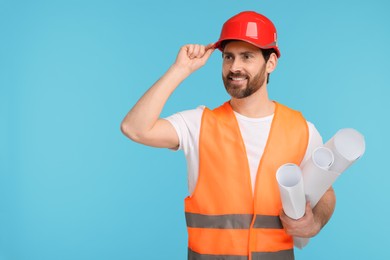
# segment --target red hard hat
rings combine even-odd
[[[252,11],[244,11],[232,17],[224,23],[219,40],[215,43],[215,47],[222,51],[221,42],[227,40],[241,40],[252,44],[262,49],[274,49],[276,53],[278,58],[280,57],[280,52],[277,45],[277,34],[276,29],[273,23],[266,17],[262,15]]]

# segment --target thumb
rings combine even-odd
[[[210,43],[205,47],[206,49],[207,50],[211,48],[212,49],[216,49],[214,41],[213,43]]]
[[[211,55],[214,51],[215,49],[213,45],[214,44],[210,44],[206,46],[206,51],[202,58],[204,61],[208,60]]]

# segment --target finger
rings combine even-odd
[[[192,44],[191,54],[189,56],[191,59],[196,58],[198,54],[199,50],[199,45],[197,44]]]
[[[296,220],[292,218],[285,213],[283,209],[281,209],[280,214],[280,218],[282,218],[286,221],[289,221]]]
[[[192,44],[188,45],[187,46],[187,54],[189,58],[193,58],[194,45]]]
[[[282,209],[280,212],[280,216],[279,216],[283,227],[285,230],[287,234],[289,234],[291,229],[290,221],[291,221],[288,217],[284,212]]]
[[[306,203],[306,210],[305,208],[306,214],[311,214],[312,216],[313,213],[311,205],[309,201]]]
[[[199,53],[198,57],[200,57],[200,58],[204,56],[205,52],[205,46],[204,45],[200,45]]]
[[[206,50],[211,49],[215,49],[216,48],[215,43],[209,43],[205,48]]]
[[[284,210],[282,209],[280,209],[280,211],[279,215],[281,218],[285,216]]]
[[[208,60],[211,55],[214,51],[216,49],[212,48],[207,49],[207,46],[205,49],[207,50],[203,56],[202,59],[207,60]]]
[[[196,58],[199,57],[200,51],[200,46],[201,45],[198,44],[194,45],[194,49],[193,53],[192,58]]]
[[[282,223],[289,224],[287,223],[291,220],[290,219],[285,213],[282,208],[280,211],[280,212],[279,216],[282,222]]]

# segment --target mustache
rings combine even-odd
[[[241,73],[230,73],[226,76],[230,78],[235,77],[249,77],[245,74]]]

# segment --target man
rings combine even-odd
[[[305,216],[298,220],[289,219],[283,212],[275,176],[277,168],[285,163],[294,163],[299,165],[310,157],[311,151],[322,144],[321,137],[313,125],[305,120],[300,113],[269,99],[267,89],[269,75],[276,67],[280,54],[277,44],[276,30],[272,22],[263,15],[253,12],[242,12],[229,19],[223,26],[220,38],[216,43],[205,46],[194,44],[185,45],[180,50],[174,63],[164,75],[151,87],[129,112],[122,122],[121,129],[126,136],[135,141],[150,146],[184,150],[187,159],[190,196],[185,199],[185,209],[189,238],[188,259],[294,259],[292,236],[305,237],[315,236],[327,222],[333,213],[336,198],[331,187],[313,209],[307,204]],[[162,120],[159,116],[168,98],[184,79],[203,66],[216,48],[222,51],[223,64],[222,75],[224,85],[232,99],[214,110],[203,107],[179,113]]]

